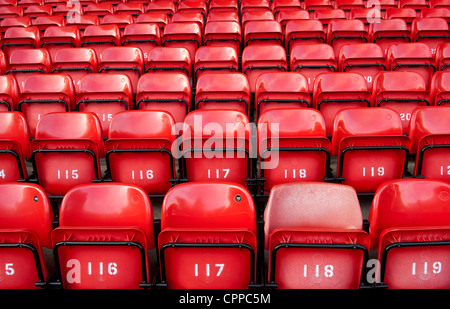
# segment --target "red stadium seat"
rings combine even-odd
[[[42,288],[46,283],[49,278],[44,252],[44,248],[52,248],[51,237],[53,215],[50,203],[45,193],[40,186],[34,184],[16,183],[0,184],[0,193],[2,197],[0,204],[0,237],[1,241],[0,245],[3,270],[3,275],[0,284],[0,289],[25,289]]]
[[[421,9],[421,13],[419,17],[426,18],[442,18],[446,20],[448,22],[450,22],[450,5],[446,6],[448,7],[441,6],[443,7],[437,6],[439,7],[425,8]]]
[[[141,76],[144,72],[144,58],[141,49],[136,47],[122,46],[115,47],[110,47],[103,50],[101,59],[98,65],[98,73],[109,73],[126,74],[129,78],[131,83],[133,94],[136,94],[138,81]]]
[[[336,0],[334,1],[335,9],[341,9],[345,12],[347,17],[351,16],[350,15],[351,10],[356,9],[361,9],[366,8],[366,2],[365,2],[362,0]]]
[[[169,113],[174,119],[175,123],[182,123],[187,113],[191,110],[192,90],[190,80],[185,74],[174,72],[166,72],[162,73],[155,73],[145,74],[139,79],[136,97],[136,109],[142,110],[165,111]]]
[[[375,76],[373,84],[373,99],[372,97],[373,106],[380,107],[386,107],[395,110],[399,114],[403,124],[403,129],[406,133],[409,127],[412,112],[417,107],[430,105],[428,92],[427,91],[425,82],[421,75],[415,72],[396,72],[389,71],[385,72],[380,72]]]
[[[143,13],[138,15],[135,21],[136,24],[144,23],[157,24],[160,29],[162,35],[162,31],[169,22],[169,18],[166,13],[160,12],[146,12],[148,13]]]
[[[7,68],[7,61],[8,63],[6,56],[4,52],[0,50],[0,74],[6,74]]]
[[[381,47],[377,44],[371,43],[363,43],[359,44],[349,44],[341,47],[338,58],[338,66],[340,72],[356,72],[362,74],[366,80],[369,91],[372,91],[372,84],[375,76],[378,72],[387,70],[387,65],[385,57]]]
[[[308,84],[308,89],[309,93],[313,94],[314,83],[316,76],[321,73],[333,72],[337,72],[338,67],[333,48],[330,45],[323,43],[317,44],[304,44],[294,47],[290,55],[290,71],[297,72],[302,74],[307,78]]]
[[[105,15],[101,21],[100,22],[101,25],[115,25],[119,27],[120,35],[123,35],[124,28],[128,25],[133,24],[134,22],[133,16],[130,14],[122,14],[114,13],[116,14],[111,14]]]
[[[86,183],[90,183],[101,178],[101,173],[99,160],[103,155],[103,142],[101,134],[101,126],[99,120],[93,113],[72,112],[50,113],[41,118],[37,125],[35,139],[31,141],[32,159],[35,179],[45,190],[51,199],[63,196],[72,188],[78,185]]]
[[[249,144],[251,131],[250,124],[248,118],[244,113],[234,110],[224,110],[217,109],[213,110],[199,110],[193,111],[187,115],[184,121],[183,130],[180,148],[182,160],[182,168],[183,178],[190,182],[201,181],[225,181],[238,183],[245,186],[247,185],[247,180],[252,177],[251,149]]]
[[[430,105],[441,106],[450,106],[450,72],[444,71],[437,71],[433,76],[431,81],[430,90]]]
[[[341,9],[320,9],[314,11],[311,16],[311,19],[315,19],[320,20],[323,25],[324,31],[326,34],[328,30],[327,30],[329,22],[335,19],[346,19],[346,17],[345,12]]]
[[[82,185],[69,191],[62,201],[59,220],[61,225],[52,232],[52,241],[54,248],[55,266],[58,281],[63,289],[136,289],[149,286],[150,278],[150,264],[147,250],[155,248],[153,224],[154,214],[150,200],[143,190],[137,186],[119,183],[99,184]]]
[[[209,23],[209,22],[224,21],[231,21],[238,22],[240,27],[240,17],[238,13],[234,11],[210,11],[206,18],[206,23],[205,25]]]
[[[242,55],[242,72],[247,76],[251,92],[255,94],[256,86],[256,80],[259,74],[267,72],[275,72],[279,71],[284,72],[288,71],[287,56],[284,47],[277,45],[251,45],[244,48]]]
[[[259,178],[263,183],[260,191],[260,195],[268,195],[274,186],[282,183],[310,181],[320,182],[330,175],[330,162],[331,144],[326,135],[325,124],[322,116],[318,111],[307,108],[281,108],[268,110],[261,114],[258,120],[258,155],[260,159],[259,168]]]
[[[175,14],[177,8],[175,3],[171,1],[158,1],[154,2],[149,2],[146,8],[146,12],[162,12],[169,16],[169,22],[171,21],[173,14]]]
[[[45,31],[41,39],[41,47],[47,49],[51,56],[53,62],[57,51],[63,48],[72,48],[79,47],[81,43],[80,44],[81,35],[78,27],[74,26],[49,26]]]
[[[52,15],[55,16],[60,16],[67,17],[67,20],[73,19],[83,14],[83,10],[80,2],[80,4],[67,5],[67,2],[64,3],[62,3],[54,5],[52,11]]]
[[[429,4],[427,0],[398,0],[398,4],[399,8],[411,8],[417,11],[418,13],[423,8],[428,8],[429,6]]]
[[[81,79],[86,75],[90,73],[98,73],[98,62],[97,57],[95,51],[91,48],[83,48],[69,48],[59,50],[55,55],[55,58],[52,63],[53,67],[52,73],[63,74],[67,74],[72,78],[75,88],[75,92],[78,93]]]
[[[170,23],[165,27],[163,36],[162,37],[162,46],[171,47],[183,47],[189,50],[189,54],[192,63],[194,61],[195,53],[198,47],[202,46],[202,29],[197,23],[193,22],[177,22],[175,23]]]
[[[24,85],[18,99],[18,111],[22,112],[27,122],[30,137],[34,138],[37,124],[40,118],[49,113],[56,112],[70,112],[75,106],[75,94],[73,82],[70,76],[62,74],[37,74],[29,76],[24,82]]]
[[[308,89],[308,83],[306,77],[299,73],[293,72],[270,72],[260,74],[256,81],[255,94],[255,102],[256,120],[265,111],[271,109],[288,108],[311,107],[311,98]]]
[[[139,14],[141,14],[145,13],[145,8],[143,3],[135,2],[128,2],[126,3],[120,3],[116,6],[114,8],[114,14],[119,14],[132,15],[133,19],[135,23]]]
[[[19,6],[1,6],[0,9],[0,19],[4,18],[15,17],[22,17],[23,15],[23,8]]]
[[[30,26],[28,27],[11,27],[6,30],[4,35],[1,41],[1,48],[5,54],[8,60],[14,50],[21,49],[25,49],[40,48],[40,33],[38,28],[34,26]]]
[[[120,46],[120,31],[118,26],[113,24],[108,24],[106,25],[91,25],[86,27],[82,35],[81,40],[81,47],[88,47],[93,49],[96,53],[98,60],[101,60],[101,54],[103,51],[105,49],[112,46]]]
[[[360,73],[346,72],[338,72],[334,73],[324,73],[317,75],[317,76],[314,82],[312,101],[312,107],[320,111],[324,118],[328,136],[332,136],[333,125],[334,119],[337,112],[343,109],[348,108],[367,107],[371,106],[371,95],[364,78]]]
[[[268,278],[270,286],[282,289],[358,289],[364,282],[363,270],[368,259],[369,241],[369,236],[363,229],[363,218],[356,192],[350,187],[337,184],[313,183],[293,183],[275,186],[271,192],[264,214],[265,224],[264,228],[265,240],[265,247],[269,252],[269,273]]]
[[[10,75],[0,75],[0,112],[7,111],[13,111],[17,110],[18,98],[20,92],[19,87],[16,80],[14,76]]]
[[[32,20],[32,25],[38,27],[42,34],[47,28],[52,26],[56,26],[60,27],[65,26],[65,18],[62,16],[56,16],[58,15],[53,16],[47,15],[49,16],[39,16],[33,19]]]
[[[245,13],[247,11],[266,11],[270,10],[270,1],[266,0],[244,0],[240,1],[240,8],[241,14]]]
[[[315,11],[318,10],[329,10],[334,9],[334,6],[331,0],[304,0],[303,6],[305,10],[307,10],[310,14],[311,17]]]
[[[382,17],[382,13],[380,9],[378,8],[370,8],[366,7],[368,8],[352,8],[348,14],[348,19],[357,20],[361,20],[364,24],[365,30],[368,34],[371,23],[378,23],[381,21]]]
[[[449,217],[448,198],[450,190],[449,184],[434,180],[416,179],[393,180],[384,184],[377,190],[372,203],[369,215],[370,227],[371,247],[378,250],[378,260],[381,266],[375,281],[392,289],[448,289],[450,285],[450,273],[446,263],[449,257],[449,250],[448,227]]]
[[[319,44],[326,43],[326,33],[324,32],[324,28],[321,22],[317,20],[293,20],[288,22],[287,21],[285,32],[285,47],[288,53],[292,54],[293,49],[300,44]]]
[[[399,44],[394,44],[389,47],[386,57],[390,71],[411,71],[419,73],[424,79],[427,91],[429,88],[431,78],[435,71],[435,59],[430,50],[429,46],[424,43],[403,43]]]
[[[411,34],[413,42],[420,42],[424,43],[428,45],[433,56],[435,55],[438,44],[446,42],[450,42],[450,33],[448,24],[446,20],[442,18],[417,18],[412,21],[411,27]]]
[[[131,82],[127,75],[116,73],[105,74],[99,73],[92,73],[84,76],[80,81],[79,91],[76,96],[76,110],[79,111],[95,113],[100,121],[102,129],[102,135],[105,139],[108,135],[109,125],[112,118],[115,114],[121,111],[133,109],[133,91]]]
[[[175,122],[172,116],[168,112],[154,111],[130,111],[119,113],[112,119],[108,138],[105,142],[105,148],[107,168],[111,181],[134,184],[139,186],[152,196],[157,195],[164,195],[171,187],[176,180],[176,172],[175,161],[171,152],[172,143],[176,140],[176,135],[174,134]]]
[[[229,46],[234,48],[239,55],[241,51],[242,36],[240,23],[237,21],[210,21],[205,25],[204,38],[204,46]]]
[[[245,29],[246,24],[250,21],[274,21],[275,17],[272,11],[268,10],[261,10],[259,11],[247,11],[243,13],[241,13],[241,21],[242,29]]]
[[[203,31],[206,20],[205,22],[205,15],[199,12],[180,12],[178,8],[178,11],[173,15],[171,23],[177,23],[181,22],[182,23],[188,22],[193,22],[197,24],[200,28],[202,33]]]
[[[23,16],[28,16],[32,19],[34,19],[40,16],[51,16],[52,14],[52,6],[50,5],[32,5],[25,8],[24,6]]]
[[[282,28],[282,33],[285,34],[286,26],[287,23],[292,20],[304,20],[309,19],[309,12],[305,10],[291,10],[285,9],[287,10],[281,9],[277,15],[276,13],[276,19],[280,24]]]
[[[208,13],[208,5],[206,1],[198,1],[194,0],[192,1],[183,1],[178,4],[177,13],[201,13],[203,17],[205,20]]]
[[[281,26],[279,22],[275,20],[267,21],[262,21],[256,20],[254,21],[248,21],[244,27],[244,46],[255,45],[274,45],[278,44],[282,46],[284,45],[283,34]]]
[[[412,21],[417,17],[417,13],[413,8],[409,8],[405,7],[406,8],[388,8],[386,9],[384,19],[401,19],[405,21],[407,25],[407,29],[409,32]]]
[[[209,4],[209,13],[216,12],[233,12],[238,13],[239,9],[239,6],[237,0],[211,0]]]
[[[359,20],[331,20],[328,25],[327,39],[327,43],[331,45],[335,52],[335,56],[338,57],[339,53],[340,47],[346,44],[364,43],[368,43],[368,34],[365,29],[364,23]]]
[[[181,184],[176,186],[169,191],[164,199],[161,211],[161,231],[158,237],[158,247],[161,275],[159,284],[171,289],[237,289],[244,289],[254,286],[256,279],[256,261],[257,257],[256,234],[256,212],[252,197],[246,189],[236,184],[217,182],[206,183],[201,182]]]
[[[195,98],[195,109],[204,109],[237,110],[243,112],[250,118],[251,96],[249,81],[246,76],[241,72],[231,73],[212,73],[208,72],[201,75],[197,80]]]
[[[433,8],[450,8],[450,6],[446,1],[442,0],[430,0],[429,3],[430,7]],[[421,11],[426,10],[426,8],[422,8]]]
[[[409,152],[409,140],[404,133],[399,115],[393,110],[386,108],[365,107],[363,108],[354,108],[342,110],[337,113],[335,118],[332,135],[332,154],[338,156],[338,161],[336,175],[340,183],[353,186],[358,193],[374,193],[381,183],[388,180],[401,178],[408,173],[407,167]]]
[[[114,14],[114,8],[112,4],[103,2],[101,3],[91,3],[87,5],[83,8],[83,15],[90,15],[97,16],[100,23],[105,15]]]
[[[369,29],[369,41],[378,44],[382,49],[386,56],[388,49],[391,44],[402,43],[406,43],[411,42],[411,36],[410,31],[405,21],[401,19],[382,19],[378,22],[370,24]]]
[[[151,72],[153,73],[164,72],[184,73],[187,77],[191,77],[192,73],[192,63],[190,54],[189,50],[183,47],[166,47],[160,46],[151,49],[148,54],[148,58],[145,64],[145,73]]]
[[[436,65],[435,66],[437,71],[449,71],[450,69],[450,43],[442,43],[437,46],[435,57],[436,61]]]
[[[46,74],[51,72],[51,59],[50,55],[46,49],[41,49],[38,48],[34,49],[20,49],[13,51],[10,57],[9,62],[7,66],[7,70],[6,74],[11,74],[16,78],[20,91],[22,91],[24,86],[25,79],[29,76],[35,74]]]
[[[95,15],[84,15],[74,14],[76,15],[72,18],[68,18],[66,22],[66,25],[74,25],[78,27],[80,31],[81,35],[83,35],[86,28],[86,27],[99,25],[99,17]]]
[[[409,132],[409,136],[411,141],[411,153],[416,154],[414,174],[417,177],[421,177],[429,179],[439,180],[450,183],[450,127],[447,120],[450,113],[450,106],[443,107],[435,106],[416,108],[411,117],[411,123]]]
[[[0,183],[15,182],[27,179],[28,175],[25,160],[31,158],[30,149],[30,139],[28,127],[25,118],[21,113],[13,112],[0,112],[0,158],[1,162],[0,177]]]
[[[3,18],[0,22],[0,31],[2,35],[4,34],[6,30],[10,27],[27,27],[31,26],[31,19],[27,16],[25,17],[11,17]]]
[[[123,33],[121,37],[121,42],[122,46],[128,46],[137,47],[141,49],[145,61],[147,60],[148,54],[152,48],[156,47],[161,45],[161,30],[157,24],[147,23],[136,23],[125,26]]]
[[[298,0],[275,0],[271,2],[271,9],[274,13],[277,18],[278,13],[292,11],[297,11],[302,10],[302,3]]]
[[[209,72],[239,72],[239,56],[236,51],[236,50],[231,47],[207,46],[201,46],[197,51],[195,56],[194,69],[194,74],[195,80],[204,73]]]

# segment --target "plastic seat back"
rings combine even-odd
[[[161,283],[169,288],[210,289],[236,288],[245,289],[255,282],[256,248],[256,220],[255,207],[251,196],[247,190],[239,185],[226,182],[214,182],[208,183],[198,182],[177,185],[166,194],[161,211],[161,231],[158,237],[158,248],[161,273]],[[185,199],[186,193],[193,199]],[[201,244],[196,240],[202,239]]]
[[[74,85],[76,94],[80,91],[80,83],[82,78],[86,75],[90,73],[98,73],[98,62],[97,57],[95,51],[91,48],[80,48],[67,48],[59,50],[55,55],[55,58],[52,63],[53,68],[52,71],[53,74],[67,74],[72,78]]]
[[[411,42],[411,34],[408,26],[406,22],[402,19],[398,18],[392,19],[382,19],[378,22],[370,24],[369,29],[369,41],[379,45],[386,56],[388,49],[391,44],[402,43],[406,43]]]
[[[260,165],[259,176],[264,182],[261,190],[261,194],[268,194],[275,185],[291,182],[313,181],[318,182],[323,181],[328,176],[330,160],[331,144],[329,140],[326,136],[325,124],[322,116],[318,111],[307,108],[278,108],[265,111],[261,115],[258,121],[258,155],[260,159]]]
[[[186,116],[183,127],[180,149],[183,162],[183,177],[189,181],[226,181],[235,182],[243,185],[247,185],[247,179],[252,176],[251,163],[252,150],[250,146],[250,136],[251,130],[248,118],[244,113],[233,110],[225,110],[216,109],[212,110],[197,110],[190,113]]]
[[[328,289],[342,288],[349,289],[358,289],[363,281],[363,269],[368,255],[369,243],[369,236],[362,228],[363,219],[358,199],[355,190],[350,187],[337,184],[313,183],[294,183],[278,185],[272,189],[264,214],[264,222],[265,247],[269,252],[269,279],[270,285],[282,289],[317,289],[321,288]]]
[[[354,44],[350,44],[342,46],[339,52],[338,61],[339,72],[356,72],[362,74],[366,80],[369,91],[372,91],[372,86],[375,75],[379,72],[387,70],[387,63],[382,49],[378,44],[370,43],[359,43]]]
[[[81,47],[88,47],[93,48],[97,55],[97,59],[101,60],[101,55],[104,49],[108,47],[115,46],[120,46],[120,30],[118,26],[114,24],[104,24],[102,25],[90,25],[86,27],[82,35],[81,40]]]
[[[134,24],[126,25],[123,31],[123,35],[121,37],[121,42],[122,46],[137,47],[141,49],[145,62],[148,58],[148,54],[152,48],[156,47],[161,45],[161,31],[159,27],[156,23],[136,23]]]
[[[229,46],[234,48],[238,54],[242,51],[241,45],[242,43],[242,39],[241,26],[238,19],[237,21],[233,20],[213,20],[206,23],[204,33],[204,46]]]
[[[442,71],[438,71],[433,75],[430,86],[430,105],[441,106],[450,106],[450,72]]]
[[[1,255],[4,274],[0,283],[1,289],[29,289],[42,287],[49,278],[44,255],[43,247],[52,248],[50,234],[51,236],[53,215],[50,203],[44,191],[40,186],[35,184],[15,183],[7,183],[5,184],[0,184],[0,193],[2,197],[0,204],[0,223]]]
[[[27,122],[31,139],[35,137],[35,132],[37,124],[40,118],[49,113],[56,112],[70,112],[75,106],[75,94],[73,82],[70,76],[62,74],[37,74],[29,76],[25,81],[22,92],[20,93],[18,101],[18,110],[23,113]]]
[[[172,155],[171,148],[176,138],[174,132],[175,122],[173,118],[169,113],[160,111],[129,111],[119,113],[112,119],[109,132],[108,140],[105,141],[105,147],[107,170],[109,171],[111,180],[115,182],[131,183],[139,186],[151,195],[163,195],[171,187],[171,183],[176,179],[175,161]]]
[[[450,182],[450,128],[446,120],[450,111],[450,106],[432,106],[428,107],[417,108],[412,114],[409,135],[411,142],[411,153],[416,154],[416,163],[414,167],[414,175],[420,177]]]
[[[114,47],[110,47],[103,50],[101,59],[98,65],[98,73],[111,73],[124,74],[128,76],[131,83],[133,94],[136,94],[138,81],[141,76],[144,72],[144,58],[141,49],[137,47],[125,46],[118,46]]]
[[[287,51],[291,54],[295,46],[299,44],[319,44],[326,43],[326,31],[325,33],[323,25],[320,21],[311,19],[306,20],[294,20],[286,22],[285,35],[285,47]]]
[[[313,92],[315,78],[321,73],[329,73],[338,71],[338,67],[337,60],[335,56],[333,48],[329,44],[323,43],[317,44],[304,44],[296,46],[291,50],[290,59],[290,71],[300,73],[306,77],[308,82],[308,90],[311,95]]]
[[[55,265],[57,276],[61,283],[62,288],[69,289],[137,289],[143,284],[147,286],[150,279],[149,263],[147,250],[154,249],[154,240],[153,221],[154,215],[151,203],[145,192],[139,187],[129,184],[115,183],[99,184],[80,185],[65,195],[61,205],[60,216],[60,225],[52,233],[52,240],[54,247]]]
[[[34,175],[39,184],[44,188],[48,195],[55,198],[63,195],[72,188],[80,184],[86,183],[90,183],[94,180],[101,178],[99,160],[103,155],[103,142],[101,136],[101,129],[99,120],[93,113],[82,113],[64,112],[62,113],[50,113],[41,118],[37,125],[35,139],[31,141],[30,145],[32,154],[31,157],[33,165]]]
[[[371,106],[371,96],[365,79],[360,73],[348,72],[338,72],[336,73],[322,73],[318,75],[314,81],[312,105],[315,109],[319,110],[323,116],[326,124],[327,132],[329,136],[332,134],[333,122],[337,112],[345,108],[367,107]]]
[[[173,22],[175,23],[170,23],[165,27],[163,36],[162,37],[162,46],[171,47],[183,47],[189,50],[190,59],[192,63],[194,60],[196,50],[202,45],[202,30],[198,23],[194,22]]]
[[[20,49],[32,49],[40,47],[40,32],[38,28],[34,26],[27,27],[11,27],[6,30],[2,38],[1,47],[7,58],[9,59],[13,51]]]
[[[376,282],[382,283],[393,289],[446,289],[450,287],[449,270],[445,262],[449,257],[449,241],[448,237],[449,223],[449,205],[450,188],[449,184],[437,180],[417,179],[392,180],[380,186],[374,197],[369,214],[371,245],[372,249],[378,249],[378,259],[381,265]],[[423,192],[427,192],[424,198]]]
[[[450,43],[442,43],[437,46],[435,57],[436,61],[436,70],[439,71],[450,71]]]
[[[328,25],[327,39],[327,43],[331,45],[335,52],[335,56],[338,57],[340,48],[345,44],[364,43],[368,43],[368,34],[366,30],[363,22],[359,20],[331,20]]]
[[[21,113],[13,112],[0,112],[0,118],[1,122],[0,131],[0,157],[1,161],[0,174],[0,183],[15,182],[21,180],[25,180],[28,176],[25,159],[31,157],[30,150],[30,140],[28,126],[25,118]]]
[[[373,107],[343,109],[336,114],[333,128],[332,139],[332,153],[338,156],[337,171],[336,170],[337,179],[343,184],[353,186],[358,193],[374,193],[382,182],[393,179],[399,179],[406,175],[409,152],[409,140],[403,133],[402,125],[399,115],[393,110],[387,108]]]
[[[431,54],[435,56],[437,46],[441,43],[450,42],[450,33],[448,24],[446,20],[442,18],[417,18],[412,21],[411,27],[411,34],[413,42],[421,42],[426,44],[429,46]]]
[[[310,107],[311,105],[311,101],[308,89],[308,83],[306,77],[299,73],[293,72],[268,72],[259,75],[256,81],[255,100],[255,104],[254,108],[256,112],[256,119],[258,119],[260,114],[269,109],[287,108]]]
[[[197,49],[195,57],[194,68],[194,80],[197,80],[203,73],[210,72],[239,72],[239,56],[236,51],[236,50],[231,47],[207,46],[202,46]]]
[[[54,61],[56,53],[61,49],[66,48],[75,48],[80,46],[80,32],[78,27],[74,26],[49,26],[45,31],[41,39],[41,46],[49,51],[52,61]]]
[[[136,109],[144,110],[167,111],[174,119],[175,123],[182,123],[187,113],[191,110],[192,92],[191,84],[189,78],[184,74],[180,73],[164,72],[166,73],[145,74],[139,79],[136,97]]]
[[[0,78],[1,82],[0,83],[0,111],[12,111],[17,110],[18,99],[19,91],[19,87],[15,78],[13,75],[2,75]]]
[[[10,74],[15,77],[20,90],[23,91],[24,85],[26,78],[32,75],[37,74],[46,74],[51,72],[51,59],[50,55],[46,49],[40,48],[34,49],[27,49],[17,50],[13,51],[10,57],[9,62],[7,66],[7,70],[6,74]]]
[[[201,75],[197,80],[195,98],[195,109],[224,109],[237,110],[242,112],[249,116],[250,114],[251,95],[249,82],[246,75],[240,72],[232,73],[215,73],[209,72]]]
[[[374,106],[379,107],[386,107],[394,110],[399,114],[402,121],[404,133],[408,131],[413,110],[418,107],[430,105],[429,96],[424,78],[419,73],[413,72],[404,72],[400,71],[396,72],[393,71],[379,72],[375,77],[373,83],[372,101]]]
[[[79,91],[76,96],[76,111],[91,112],[96,114],[101,122],[102,130],[102,134],[104,138],[108,136],[109,124],[113,116],[120,111],[129,110],[133,109],[133,91],[131,82],[128,76],[124,74],[112,73],[108,74],[96,73],[91,73],[83,77],[80,82]]]
[[[247,76],[251,92],[255,94],[256,86],[256,79],[261,73],[268,72],[275,72],[279,71],[284,72],[288,72],[287,56],[284,48],[279,45],[251,45],[244,48],[242,55],[242,72]]]
[[[278,21],[274,20],[256,20],[252,21],[248,21],[244,28],[244,46],[253,45],[274,45],[278,44],[282,46],[284,45],[284,41],[283,36],[281,25]]]
[[[145,64],[145,73],[151,72],[155,73],[162,72],[184,73],[187,77],[191,77],[192,73],[192,62],[189,50],[183,47],[167,47],[159,46],[151,49],[148,54],[148,58]]]

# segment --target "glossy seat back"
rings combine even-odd
[[[52,248],[51,237],[53,215],[50,203],[44,191],[40,186],[35,184],[15,183],[0,184],[0,193],[2,197],[0,204],[0,233],[1,245],[0,243],[2,264],[4,268],[4,274],[0,283],[1,289],[29,289],[43,286],[49,277],[43,251],[43,247]]]
[[[60,213],[60,225],[52,233],[52,239],[54,250],[56,272],[63,288],[72,289],[105,289],[109,288],[124,289],[138,289],[141,283],[148,284],[150,275],[147,250],[154,248],[153,219],[154,215],[151,203],[148,197],[142,189],[133,185],[117,183],[99,184],[81,185],[68,192],[62,201]]]
[[[240,185],[223,182],[215,182],[211,183],[198,182],[177,185],[166,194],[161,211],[161,230],[158,239],[161,273],[161,281],[169,288],[211,289],[236,288],[245,289],[255,281],[256,243],[256,215],[252,198],[248,191]],[[188,195],[193,199],[185,199]],[[201,244],[197,240],[202,239]]]
[[[103,156],[103,141],[101,135],[101,126],[97,116],[92,113],[72,112],[64,113],[50,113],[41,118],[37,125],[35,139],[31,141],[31,146],[34,174],[38,182],[46,191],[49,195],[56,196],[64,195],[69,190],[77,185],[85,183],[90,183],[96,179],[101,179],[99,159]]]
[[[448,260],[449,254],[449,241],[448,237],[449,223],[449,205],[450,188],[449,184],[437,180],[417,179],[393,180],[384,184],[378,189],[374,197],[369,215],[371,243],[371,247],[378,250],[378,258],[381,264],[377,279],[379,283],[387,284],[388,288],[412,289],[416,288],[425,289],[446,289],[450,286],[449,275],[449,270],[444,261]],[[426,198],[422,195],[426,191]]]
[[[280,288],[296,289],[301,288],[315,289],[322,288],[328,289],[335,288],[358,288],[362,282],[363,269],[369,247],[369,236],[362,228],[363,219],[358,199],[355,190],[350,187],[337,184],[317,183],[294,183],[278,185],[272,189],[264,214],[264,222],[265,247],[269,252],[269,281],[271,285]]]
[[[358,193],[373,193],[382,182],[392,179],[402,178],[406,174],[409,151],[409,140],[403,133],[400,117],[394,110],[377,107],[354,108],[342,110],[337,113],[334,122],[332,138],[332,153],[338,156],[337,177],[343,183],[354,187]]]
[[[142,111],[130,111],[118,113],[111,121],[108,138],[105,142],[106,164],[112,181],[135,184],[141,187],[150,195],[163,194],[171,187],[171,183],[176,179],[175,161],[172,155],[171,148],[177,136],[174,132],[175,124],[173,117],[168,112],[156,111]]]

